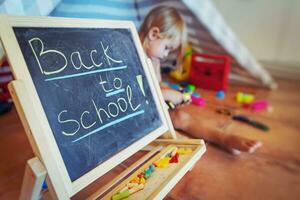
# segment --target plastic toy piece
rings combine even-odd
[[[187,102],[191,100],[191,95],[188,93],[183,93],[182,96],[183,94],[183,98],[184,102]]]
[[[189,92],[194,92],[196,88],[194,85],[191,84],[187,85],[186,89],[187,88]]]
[[[188,155],[192,153],[193,152],[191,148],[178,148],[177,153],[181,155]]]
[[[228,85],[228,80],[230,68],[230,63],[231,59],[229,55],[215,55],[199,53],[193,53],[192,56],[191,66],[189,78],[189,82],[200,88],[216,90],[226,90]]]
[[[129,182],[132,183],[137,183],[138,184],[140,180],[138,179],[140,178],[136,177],[134,178]]]
[[[250,104],[251,108],[251,109],[256,110],[261,110],[268,109],[269,103],[267,101],[262,100],[253,102]]]
[[[177,153],[170,159],[169,163],[178,163],[179,161],[179,154]]]
[[[165,168],[169,166],[169,162],[171,158],[167,157],[165,158],[160,159],[157,163],[157,167],[160,168]]]
[[[240,92],[239,91],[236,95],[236,101],[239,103],[250,103],[254,101],[254,95],[249,94]]]
[[[126,190],[126,191],[118,193],[112,196],[112,200],[121,200],[126,198],[130,196],[130,194],[129,190]]]
[[[180,90],[183,88],[178,84],[169,84],[169,87],[172,89],[176,90]]]
[[[140,184],[144,184],[146,182],[145,178],[141,177],[143,178],[140,178]]]
[[[175,79],[179,81],[187,81],[189,77],[190,71],[191,62],[192,58],[192,46],[193,45],[189,44],[186,49],[183,57],[183,61],[182,68],[177,69],[170,72],[170,76]]]
[[[149,168],[151,169],[152,173],[155,169],[156,168],[154,164],[151,164],[153,165],[149,165],[151,166]]]
[[[200,93],[195,92],[194,91],[191,95],[195,97],[201,98],[199,97],[201,97]]]
[[[216,93],[216,97],[219,99],[224,99],[225,98],[225,94],[223,90],[218,91]]]
[[[238,121],[249,124],[250,125],[257,128],[262,130],[264,131],[268,131],[269,129],[270,128],[266,125],[260,122],[253,120],[250,119],[244,116],[240,115],[236,115],[232,117],[232,119]]]
[[[191,99],[193,104],[197,105],[201,107],[203,107],[205,104],[205,100],[202,98],[192,96]]]

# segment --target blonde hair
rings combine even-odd
[[[180,37],[181,41],[181,43],[179,49],[179,54],[177,62],[181,63],[183,57],[186,44],[186,39],[187,35],[186,30],[186,26],[182,17],[176,9],[172,7],[164,6],[158,6],[151,10],[145,18],[143,23],[141,26],[139,34],[144,49],[148,48],[148,45],[149,39],[147,36],[149,32],[152,27],[157,27],[160,31],[159,36],[162,38],[173,38]]]

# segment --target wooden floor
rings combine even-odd
[[[266,90],[254,88],[233,86],[230,88],[224,101],[219,101],[214,98],[214,93],[207,91],[201,91],[201,93],[209,102],[205,108],[199,108],[198,114],[207,119],[207,123],[210,123],[215,126],[226,128],[227,131],[250,138],[257,139],[263,142],[263,147],[253,154],[245,154],[238,156],[233,156],[213,145],[207,143],[207,151],[191,172],[186,175],[167,196],[167,199],[271,199],[300,199],[300,90],[300,82],[283,81],[279,81],[279,90],[271,92]],[[0,116],[0,199],[17,199],[19,194],[26,160],[34,156],[32,152],[21,124],[14,108],[10,113]],[[254,93],[258,99],[269,99],[274,110],[272,113],[264,112],[250,112],[240,108],[240,106],[234,102],[234,96],[236,92],[241,91]],[[234,107],[235,112],[248,115],[255,119],[270,125],[271,130],[267,133],[237,122],[231,122],[231,120],[215,113],[215,105],[221,105]],[[109,179],[106,175],[102,180],[99,180],[88,189],[74,198],[79,199],[84,198],[86,194]],[[115,168],[114,173],[117,174],[131,161],[127,161],[123,164]]]

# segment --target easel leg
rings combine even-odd
[[[47,172],[43,165],[37,157],[35,157],[27,161],[27,163],[23,180],[20,197],[20,200],[25,200],[29,199],[34,200],[38,200],[40,197],[40,195],[43,183],[45,180]]]

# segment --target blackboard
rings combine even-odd
[[[74,181],[109,158],[163,124],[149,86],[149,81],[146,76],[136,49],[130,29],[122,28],[70,28],[12,27],[15,34],[41,103],[67,170],[70,179]]]

